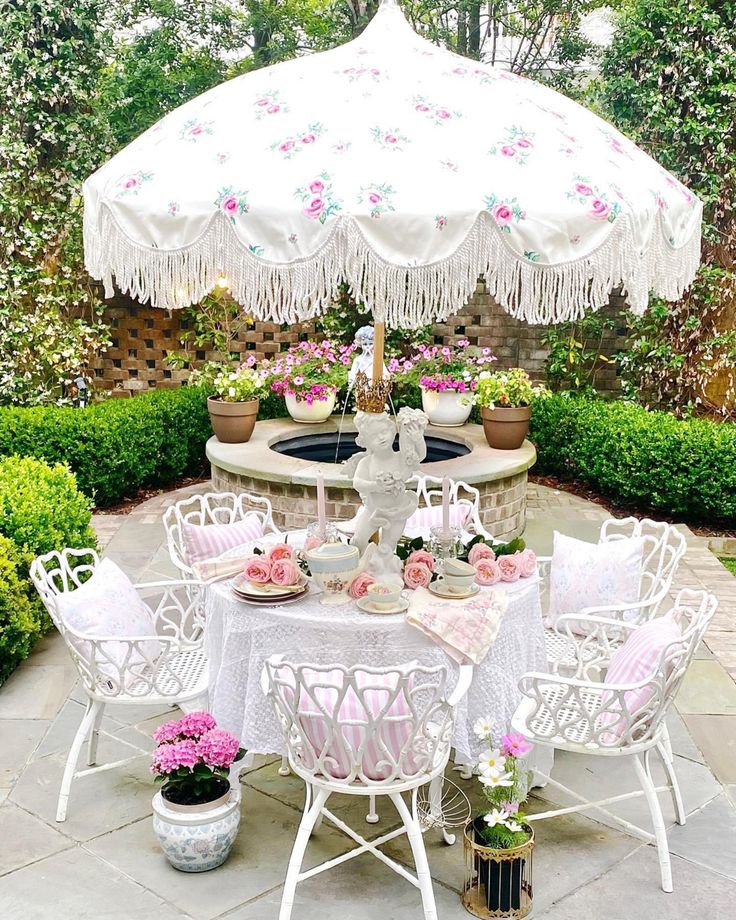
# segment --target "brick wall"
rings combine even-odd
[[[125,297],[117,297],[109,303],[104,319],[111,327],[112,347],[96,360],[93,368],[99,388],[126,393],[158,387],[177,386],[186,379],[188,371],[169,368],[165,362],[166,352],[180,350],[179,336],[186,323],[180,311],[168,312],[137,304]],[[498,306],[480,284],[465,308],[446,323],[436,325],[433,330],[437,341],[450,343],[463,336],[481,347],[489,346],[498,357],[498,367],[522,366],[537,379],[543,378],[546,352],[541,340],[544,327],[530,325],[514,319]],[[259,358],[270,356],[285,346],[314,331],[310,323],[285,329],[274,323],[258,323],[246,331],[234,347],[244,356],[252,352]],[[625,344],[625,328],[606,332],[601,351],[609,357]],[[614,367],[604,367],[597,378],[598,388],[605,392],[615,392],[619,385]],[[622,297],[613,294],[607,311],[615,316],[623,306]],[[214,360],[217,356],[205,349],[193,353],[196,361]]]

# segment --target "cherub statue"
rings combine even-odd
[[[356,332],[354,339],[354,344],[360,348],[361,352],[355,356],[351,365],[348,375],[349,384],[352,386],[358,373],[362,371],[370,381],[373,377],[374,326],[370,325],[360,327]],[[384,365],[383,374],[384,378],[389,374]]]
[[[360,495],[363,505],[359,513],[352,542],[364,555],[364,568],[379,577],[401,573],[401,563],[396,554],[396,545],[402,534],[407,520],[417,508],[418,500],[415,490],[407,488],[407,483],[427,454],[424,433],[429,420],[423,411],[406,407],[398,412],[399,451],[395,451],[393,445],[397,430],[396,424],[387,413],[357,412],[355,422],[358,433],[356,443],[367,450],[363,453],[356,455],[348,462],[353,471],[353,486]],[[381,535],[377,547],[368,546],[370,539],[379,530]]]

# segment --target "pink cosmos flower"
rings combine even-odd
[[[475,565],[475,580],[479,585],[490,586],[498,583],[501,579],[501,572],[498,561],[488,558],[480,558]]]
[[[309,191],[315,195],[319,195],[323,192],[325,187],[324,184],[321,180],[315,180],[309,184]]]
[[[503,156],[510,157],[514,157],[516,154],[516,149],[512,146],[506,145],[501,147],[501,152]]]
[[[521,735],[517,733],[511,732],[502,737],[501,742],[501,751],[506,756],[520,757],[528,753],[531,749],[532,745]]]
[[[293,560],[294,555],[294,551],[293,547],[283,543],[273,545],[268,552],[268,558],[271,563],[285,559]]]
[[[311,219],[316,219],[323,213],[325,206],[324,200],[319,197],[315,197],[304,209],[304,214]]]
[[[293,560],[284,558],[276,561],[272,563],[270,572],[271,580],[274,584],[282,586],[287,585],[294,585],[299,583],[299,571]]]
[[[498,558],[497,563],[499,567],[501,575],[501,580],[505,582],[513,582],[519,579],[521,572],[518,560],[515,555],[504,555]]]
[[[410,554],[407,560],[407,564],[417,563],[425,565],[429,569],[430,573],[434,571],[435,560],[433,556],[429,551],[422,549],[417,549]]]
[[[511,209],[507,204],[502,203],[495,206],[492,213],[498,225],[503,226],[507,225],[513,220],[513,213]]]
[[[231,215],[235,214],[238,209],[238,199],[232,195],[228,195],[223,198],[221,205],[222,210]]]
[[[349,593],[352,598],[357,599],[364,597],[367,593],[367,587],[375,582],[375,578],[367,572],[362,572],[355,577],[351,583],[349,589]]]
[[[527,548],[519,553],[517,554],[520,568],[521,577],[529,577],[535,574],[537,565],[537,560],[536,555],[533,550]]]
[[[408,588],[413,589],[421,587],[427,587],[431,581],[432,573],[430,569],[423,563],[416,562],[412,563],[407,562],[404,567],[403,574],[404,583]]]
[[[256,583],[265,584],[270,580],[271,574],[271,566],[269,560],[263,556],[254,555],[245,560],[244,567],[244,574],[247,579]]]
[[[597,220],[607,220],[611,211],[611,207],[609,203],[596,197],[592,202],[589,214],[590,217]]]
[[[238,754],[240,747],[239,741],[235,736],[223,729],[214,729],[204,734],[197,745],[197,754],[208,766],[228,768],[233,764]]]
[[[584,196],[592,196],[593,192],[591,188],[587,185],[583,183],[577,183],[575,186],[575,190],[579,195]]]
[[[479,542],[472,546],[468,554],[468,562],[472,565],[474,565],[482,559],[488,559],[493,560],[496,558],[495,553],[491,547],[487,543]]]

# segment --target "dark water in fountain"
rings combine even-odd
[[[362,449],[355,444],[356,432],[343,432],[341,436],[336,432],[328,432],[303,435],[282,440],[271,445],[271,449],[287,456],[318,462],[338,463],[348,459]],[[426,436],[427,456],[425,462],[437,462],[457,458],[468,454],[471,449],[463,444],[442,437]],[[394,446],[398,448],[398,436]]]

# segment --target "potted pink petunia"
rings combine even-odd
[[[504,735],[497,747],[493,742],[493,727],[489,719],[479,719],[474,726],[475,733],[486,746],[478,758],[479,779],[488,808],[470,820],[465,829],[466,875],[462,900],[467,910],[478,917],[525,918],[532,910],[532,853],[534,846],[534,832],[520,809],[528,794],[530,775],[525,758],[532,746],[522,735],[511,732]]]
[[[338,391],[347,384],[347,373],[353,346],[337,346],[328,340],[318,342],[306,341],[293,345],[284,353],[272,360],[264,362],[263,369],[272,390],[285,398],[286,408],[294,421],[311,424],[325,421],[334,410]]]
[[[153,827],[166,858],[177,869],[188,872],[201,872],[217,867],[225,861],[236,838],[240,822],[240,789],[231,787],[228,769],[243,757],[245,752],[234,735],[218,727],[214,718],[208,712],[192,712],[177,720],[166,722],[155,731],[153,737],[157,745],[153,753],[151,770],[161,787],[153,799]]]

